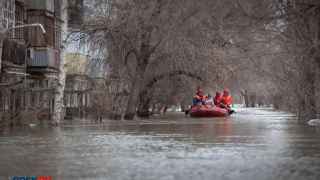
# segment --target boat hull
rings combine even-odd
[[[203,105],[199,106],[195,106],[190,109],[190,113],[189,111],[191,117],[224,117],[229,115],[229,113],[226,109],[214,106],[208,106]]]

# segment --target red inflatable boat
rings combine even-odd
[[[224,117],[229,115],[229,114],[228,110],[216,106],[206,105],[197,105],[192,107],[189,112],[191,117]]]

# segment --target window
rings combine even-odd
[[[16,1],[15,16],[15,24],[16,26],[23,25],[25,20],[25,11],[24,7],[22,3]],[[24,38],[24,34],[25,30],[24,28],[19,28],[15,29],[15,31],[14,38],[18,40],[22,40],[23,42]]]
[[[10,28],[14,26],[15,18],[15,1],[11,0],[1,0],[3,4],[2,3],[2,8],[0,9],[1,13],[0,21],[1,21],[3,27],[6,28]],[[8,37],[14,37],[14,31],[10,31],[9,34],[10,36]]]
[[[61,37],[61,22],[57,19],[56,18],[55,25],[55,49],[59,50],[61,47],[62,40]]]

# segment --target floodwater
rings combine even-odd
[[[48,128],[39,126],[24,128],[19,128],[3,131],[0,135],[0,179],[9,179],[15,176],[52,176],[52,179],[63,179],[140,180],[194,180],[199,179],[216,180],[320,180],[320,129],[297,123],[294,116],[281,112],[275,112],[269,109],[239,109],[237,113],[228,118],[212,119],[193,119],[177,113],[156,117],[150,120],[130,121],[106,121],[102,124],[96,124],[86,121],[66,122],[61,128]]]

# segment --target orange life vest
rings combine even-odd
[[[222,96],[221,102],[226,105],[229,106],[231,106],[232,102],[232,98],[229,94],[229,96]]]
[[[222,100],[222,96],[220,95],[216,95],[214,99],[214,103],[215,105],[219,105],[220,104]]]

